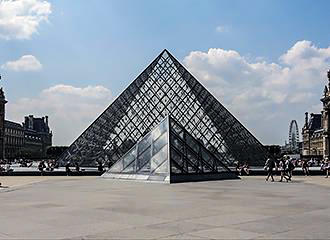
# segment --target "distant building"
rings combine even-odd
[[[323,104],[323,109],[320,114],[315,114],[311,112],[310,117],[308,120],[308,112],[305,113],[305,124],[302,130],[303,139],[302,150],[302,155],[306,157],[325,158],[329,158],[329,125],[330,103],[330,71],[328,71],[328,82],[329,80],[328,86],[325,86],[324,93],[321,99],[320,99]]]
[[[0,159],[11,159],[23,157],[30,158],[45,158],[47,155],[47,149],[52,146],[52,133],[50,130],[48,123],[48,116],[36,118],[32,115],[26,116],[22,124],[11,121],[5,120],[5,107],[6,101],[3,89],[1,87],[0,92]]]
[[[302,152],[303,156],[319,157],[323,156],[323,134],[324,130],[322,124],[322,114],[317,114],[311,113],[309,120],[308,117],[308,113],[306,113],[305,122],[305,124],[302,132],[303,138],[303,150]]]
[[[22,125],[18,123],[6,120],[4,125],[5,129],[5,158],[10,159],[17,158],[21,156],[21,152],[24,145],[24,129]]]
[[[33,115],[25,116],[25,120],[23,124],[24,132],[24,145],[22,151],[22,156],[30,158],[39,158],[46,157],[47,149],[52,146],[52,133],[50,130],[48,123],[48,116],[40,118],[36,118],[35,119]]]
[[[1,87],[0,92],[0,159],[4,159],[5,157],[5,105],[7,102],[5,99],[5,97],[3,89]]]

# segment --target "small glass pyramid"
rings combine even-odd
[[[234,178],[238,178],[235,174],[210,152],[198,141],[189,134],[182,126],[177,123],[170,117],[166,117],[157,127],[147,134],[120,159],[112,166],[108,172],[102,176],[106,178],[151,181],[158,181],[170,183],[192,181],[215,180]]]

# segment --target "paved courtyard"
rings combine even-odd
[[[268,239],[308,238],[321,239],[330,238],[330,180],[320,176],[312,177],[297,177],[293,183],[264,182],[263,177],[246,177],[241,180],[234,180],[166,185],[164,184],[108,180],[96,177],[0,177],[0,182],[11,187],[0,189],[0,239],[22,238],[45,239],[63,238],[68,239],[179,239],[253,239],[257,238]]]

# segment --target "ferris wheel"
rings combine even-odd
[[[290,150],[294,152],[299,150],[299,140],[300,142],[299,135],[298,125],[296,121],[297,120],[292,120],[290,124],[289,131],[289,144]]]

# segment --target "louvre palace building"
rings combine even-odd
[[[7,103],[3,89],[1,87],[0,92],[0,159],[3,160],[3,159],[10,160],[22,158],[35,159],[41,159],[46,157],[46,153],[48,148],[52,146],[52,133],[48,124],[48,116],[37,118],[32,115],[25,116],[23,124],[4,119],[5,117],[5,104]]]
[[[305,116],[305,124],[302,130],[303,139],[303,143],[302,156],[306,158],[313,158],[324,159],[329,158],[329,123],[330,101],[330,69],[327,74],[328,80],[328,86],[325,86],[322,98],[320,100],[323,104],[323,108],[321,112],[316,114],[311,112],[310,116],[306,111]]]
[[[180,182],[231,178],[236,177],[228,167],[235,162],[247,163],[251,166],[263,166],[267,156],[267,152],[264,147],[215,97],[165,49],[156,58],[109,106],[70,146],[58,159],[60,165],[98,166],[105,163],[110,169],[103,177],[151,181]]]

